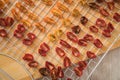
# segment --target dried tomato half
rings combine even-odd
[[[81,30],[81,29],[79,25],[75,26],[74,27],[73,25],[72,30],[75,34],[79,34]]]
[[[5,29],[0,29],[0,36],[3,37],[7,37],[7,33]]]
[[[61,39],[60,42],[60,44],[64,47],[65,47],[69,49],[71,48],[71,45],[65,41]]]
[[[70,58],[66,56],[64,59],[63,63],[64,65],[64,67],[69,67],[71,64],[71,60],[69,59]]]
[[[26,30],[23,24],[19,24],[17,25],[17,29],[20,33],[24,33]]]
[[[41,49],[47,52],[50,50],[49,46],[44,42],[40,45],[40,49]]]
[[[33,45],[31,44],[34,42],[29,39],[23,39],[23,44],[27,46]]]
[[[77,37],[74,33],[70,32],[67,32],[67,38],[73,42],[76,42],[74,43],[78,42],[78,38]]]
[[[84,61],[79,61],[78,63],[80,71],[81,70],[83,70],[87,67],[87,63]]]
[[[83,39],[79,39],[78,44],[78,45],[83,46],[87,46],[87,41]]]
[[[0,26],[6,27],[7,25],[6,20],[4,18],[0,18]]]
[[[46,61],[45,66],[49,71],[56,69],[55,68],[54,64],[50,63],[52,62]]]
[[[111,37],[110,31],[106,29],[102,31],[102,34],[106,37]]]
[[[41,49],[38,49],[38,53],[42,56],[46,56],[47,54],[47,52]]]
[[[22,38],[24,36],[19,30],[15,30],[14,32],[14,36],[17,38]]]
[[[109,1],[111,2],[107,2],[107,5],[110,10],[113,10],[115,7],[115,5],[113,1]]]
[[[103,28],[106,27],[106,23],[105,20],[104,20],[100,18],[99,17],[96,21],[96,25],[101,28],[102,26]]]
[[[13,18],[11,17],[6,17],[5,19],[7,26],[12,26],[14,22]]]
[[[57,77],[59,78],[63,78],[64,77],[64,73],[61,67],[62,66],[58,66],[57,71]]]
[[[102,13],[100,14],[106,17],[110,15],[109,14],[107,10],[103,8],[102,9],[101,7],[99,12]]]
[[[112,23],[109,22],[107,28],[108,31],[111,32],[114,30],[114,25],[113,27]]]
[[[78,68],[80,67],[75,67],[74,70],[75,74],[80,77],[81,75],[82,77],[83,71]]]
[[[91,32],[96,33],[98,32],[98,28],[95,26],[90,26],[89,28]]]
[[[118,22],[120,22],[120,14],[118,13],[114,13],[113,18]]]
[[[61,57],[65,56],[66,52],[65,54],[64,50],[58,47],[56,47],[56,53]]]
[[[33,41],[36,37],[36,35],[32,33],[28,33],[27,35],[29,39]]]
[[[33,55],[28,53],[27,53],[23,56],[23,60],[29,61],[33,61],[34,59]]]
[[[92,35],[88,34],[86,34],[83,39],[87,41],[93,41],[94,39]]]
[[[91,52],[92,51],[87,51],[87,57],[91,59],[96,58],[96,57],[95,53]]]
[[[35,68],[38,66],[38,62],[36,61],[32,61],[28,63],[29,66]]]
[[[88,19],[84,16],[82,16],[80,19],[81,24],[85,25],[86,23],[87,25]]]
[[[72,53],[75,57],[79,57],[80,55],[80,53],[78,49],[74,47],[72,47]]]
[[[41,75],[46,76],[50,75],[50,71],[46,68],[40,68],[39,71]]]
[[[95,39],[94,41],[94,45],[98,48],[102,48],[103,46],[102,42],[98,39]]]

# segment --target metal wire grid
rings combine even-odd
[[[86,9],[86,13],[84,15],[88,12],[89,12],[89,8],[87,11]],[[70,15],[69,13],[68,18]],[[78,5],[77,3],[76,7]],[[92,14],[91,18],[93,16]],[[86,33],[85,30],[84,32]],[[44,9],[44,8],[43,7],[43,9]],[[48,12],[49,14],[49,11]],[[90,19],[90,18],[89,17],[89,19]],[[74,21],[74,20],[73,19],[73,21]],[[49,31],[48,30],[48,32],[49,32]],[[44,40],[44,39],[43,38],[43,40]],[[13,45],[14,47],[14,44]],[[3,47],[4,47],[4,46],[3,45]],[[98,51],[99,53],[99,50]],[[34,51],[33,50],[33,52],[34,52]],[[49,56],[50,56],[50,55],[49,54]],[[92,60],[91,59],[91,61],[92,61]],[[58,60],[58,62],[59,62],[59,61]],[[72,75],[71,74],[71,76],[72,76]]]

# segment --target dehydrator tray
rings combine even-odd
[[[86,80],[88,79],[110,49],[116,48],[120,46],[119,32],[120,28],[119,29],[120,24],[112,18],[115,12],[120,13],[120,7],[118,3],[115,3],[115,9],[111,11],[109,11],[110,15],[109,17],[105,17],[100,14],[98,10],[91,9],[87,4],[83,5],[79,3],[80,0],[74,0],[74,2],[70,5],[65,3],[64,0],[52,0],[53,2],[51,6],[46,6],[45,3],[44,4],[42,0],[33,0],[35,4],[33,7],[28,5],[24,3],[24,0],[1,0],[4,1],[9,1],[11,2],[7,4],[3,10],[4,14],[0,16],[3,17],[9,16],[13,17],[11,11],[13,8],[17,10],[21,16],[21,20],[20,21],[14,20],[14,24],[12,26],[8,27],[4,27],[4,28],[8,33],[8,36],[4,38],[0,37],[0,49],[1,55],[8,56],[14,60],[23,64],[19,64],[24,68],[23,71],[26,70],[26,71],[29,75],[30,76],[22,75],[14,75],[17,74],[12,72],[13,74],[11,77],[16,80],[25,80],[40,79],[46,80],[47,79],[52,79],[50,78],[44,77],[39,73],[39,69],[45,66],[45,62],[48,61],[52,63],[57,67],[57,66],[61,66],[64,70],[64,76],[67,77],[62,80],[66,80],[66,78],[70,78],[74,80]],[[66,32],[71,31],[71,26],[76,26],[74,25],[78,25],[82,28],[79,34],[75,34],[77,37],[81,39],[86,34],[90,34],[96,39],[98,38],[103,43],[103,47],[102,48],[98,48],[94,46],[92,42],[88,42],[87,46],[86,47],[80,46],[73,42],[69,40],[66,36]],[[70,59],[72,63],[72,67],[64,68],[63,61],[64,57],[60,57],[56,54],[55,49],[57,46],[61,47],[59,43],[60,39],[62,39],[66,41],[71,45],[75,47],[80,51],[81,55],[82,56],[77,57],[73,56],[70,50],[66,49],[67,48],[62,48]],[[95,21],[99,18],[105,19],[106,23],[111,22],[114,26],[115,30],[111,33],[111,37],[107,38],[105,37],[101,34],[102,30],[100,28],[98,33],[94,33],[89,30],[90,25],[95,25]],[[14,34],[14,30],[16,29],[18,24],[19,24],[24,20],[29,20],[30,22],[30,27],[26,26],[27,31],[24,33],[24,37],[20,39],[16,38],[13,34]],[[77,77],[74,73],[73,69],[79,61],[86,61],[86,59],[88,64],[87,68],[89,68],[89,74],[87,74],[87,70],[86,68],[84,72],[83,70],[83,77]],[[51,12],[54,7],[55,9],[58,2],[60,2],[69,8],[69,12],[65,12],[61,11],[63,16],[62,18],[55,17]],[[27,10],[37,15],[38,20],[32,20],[24,13],[20,11],[16,7],[16,3],[17,3],[19,2],[27,8]],[[23,55],[24,57],[25,53],[29,53],[33,55],[35,60],[37,61],[39,66],[36,68],[32,68],[28,66],[28,62],[27,62],[23,60]],[[34,33],[37,37],[33,42],[33,44],[29,46],[24,45],[22,42],[23,38],[27,38],[27,33],[28,33],[30,32]],[[47,43],[49,45],[50,49],[50,50],[45,57],[41,56],[38,52],[39,47],[43,42]],[[61,36],[60,35],[56,41],[52,42],[48,39],[50,34],[54,34],[55,31],[60,29],[63,30],[63,34]],[[88,59],[86,53],[86,51],[90,51],[89,50],[95,53],[97,57],[97,61],[95,63],[95,59]],[[36,23],[34,22],[40,22],[45,28],[45,32],[42,32],[32,24]],[[55,20],[55,24],[49,24],[44,22],[44,17],[49,17]],[[73,17],[71,13],[73,9],[77,9],[79,10],[81,15],[78,17]],[[86,25],[82,25],[80,22],[80,16],[84,16],[88,18],[88,21]],[[65,19],[69,19],[72,23],[69,27],[65,27],[62,22]],[[109,10],[105,4],[106,3],[101,3],[100,5],[106,9]],[[72,75],[70,75],[66,74],[68,70],[70,70]],[[13,70],[17,70],[15,69],[20,65],[14,65],[14,66]],[[104,53],[101,58],[97,55],[103,54],[101,53]],[[92,1],[88,0],[88,1],[88,3]],[[87,1],[87,0],[81,0],[83,1]],[[8,65],[12,63],[7,63]],[[3,66],[7,68],[6,64],[5,66]],[[3,65],[0,65],[1,68],[2,66]],[[5,60],[1,61],[4,62],[4,61]]]

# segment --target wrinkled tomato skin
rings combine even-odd
[[[57,74],[59,78],[63,78],[64,77],[64,73],[61,66],[58,66],[57,73]]]
[[[67,32],[67,38],[73,42],[77,43],[78,42],[78,38],[77,37],[74,33],[70,32]]]
[[[4,18],[0,18],[0,26],[5,27],[7,26],[6,20]]]
[[[64,50],[58,47],[55,48],[57,49],[55,49],[57,54],[61,57],[65,56],[66,52],[65,54]]]
[[[29,67],[36,68],[38,66],[38,62],[36,61],[32,61],[28,63]]]
[[[108,30],[103,30],[102,35],[104,35],[106,37],[111,37],[110,31]]]
[[[78,44],[78,45],[83,46],[87,46],[87,41],[83,39],[79,39]]]
[[[45,66],[49,71],[56,69],[55,68],[54,64],[53,64],[50,62],[46,61]]]
[[[96,23],[97,27],[101,28],[105,28],[106,27],[106,23],[105,20],[104,20],[100,18],[99,17],[96,21]]]
[[[5,29],[0,29],[0,36],[3,37],[7,37],[7,33]]]
[[[65,41],[64,40],[60,40],[60,44],[64,47],[65,47],[69,49],[71,48],[71,45]]]
[[[98,28],[95,26],[90,26],[89,28],[91,32],[96,33],[98,32]]]
[[[112,23],[109,22],[107,28],[108,31],[111,32],[114,30],[114,25],[113,27]]]
[[[27,46],[33,45],[31,44],[34,42],[29,39],[23,39],[23,44]]]
[[[94,41],[94,45],[98,48],[102,48],[103,46],[102,42],[98,39],[95,39]]]
[[[80,55],[80,53],[78,49],[74,47],[72,47],[72,53],[75,57],[79,57]]]
[[[11,17],[6,17],[5,19],[7,26],[12,26],[14,22],[14,19]]]
[[[92,59],[96,58],[96,57],[95,53],[91,52],[92,51],[87,51],[87,54],[88,58]]]
[[[93,41],[94,39],[92,35],[88,34],[86,34],[83,39],[87,41]]]
[[[45,56],[43,57],[47,56],[47,52],[41,49],[38,49],[38,53],[42,56]]]
[[[102,8],[100,8],[100,11],[101,15],[105,16],[106,17],[110,16],[109,15],[108,11],[106,9]]]
[[[107,2],[107,5],[110,10],[113,10],[115,7],[115,5],[113,1],[109,1],[111,2]]]
[[[50,48],[44,41],[40,46],[41,49],[47,52],[51,49]]]
[[[33,55],[28,53],[27,53],[23,56],[23,60],[29,61],[33,61],[34,59]]]
[[[22,38],[24,35],[17,30],[14,31],[14,36],[17,38]]]
[[[83,70],[87,67],[87,63],[84,61],[79,61],[78,64],[80,69]]]
[[[24,33],[26,30],[26,29],[23,24],[19,24],[17,25],[17,29],[20,33]]]
[[[71,59],[70,61],[69,57],[66,56],[64,59],[64,63],[63,61],[64,67],[69,67],[71,64]]]
[[[118,22],[120,22],[120,14],[118,13],[114,13],[113,18]]]
[[[32,33],[28,33],[27,35],[30,40],[32,40],[36,39],[36,35]]]
[[[80,67],[75,67],[74,70],[75,74],[80,77],[81,75],[82,77],[83,71],[78,68]]]

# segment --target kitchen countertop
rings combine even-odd
[[[120,66],[120,61],[119,63],[120,57],[120,48],[116,48],[118,49],[115,49],[111,51],[108,53],[107,54],[104,58],[102,62],[100,64],[96,69],[92,75],[90,80],[120,80],[120,68],[119,70]]]

